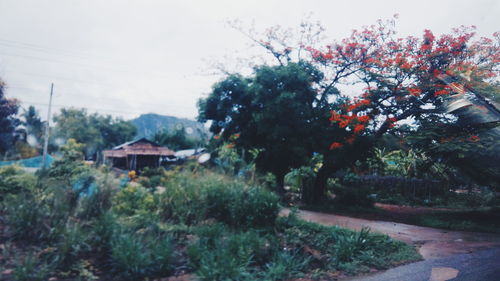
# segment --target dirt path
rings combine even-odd
[[[453,231],[417,226],[393,222],[374,220],[369,220],[344,216],[301,210],[298,215],[305,220],[331,226],[335,225],[346,228],[359,231],[364,227],[368,227],[374,232],[386,234],[395,239],[418,246],[420,254],[426,259],[440,258],[463,253],[469,253],[488,248],[500,246],[500,235],[496,234],[458,231]],[[291,210],[285,209],[281,212],[284,215],[288,214]]]

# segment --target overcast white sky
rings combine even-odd
[[[31,103],[40,109],[42,117],[46,115],[50,83],[55,82],[54,112],[58,112],[61,106],[85,107],[90,111],[121,116],[127,119],[150,112],[194,119],[197,113],[195,101],[209,93],[212,84],[222,78],[217,75],[210,75],[212,61],[231,62],[231,58],[249,56],[253,51],[247,38],[227,26],[226,21],[237,19],[250,26],[253,21],[258,30],[278,24],[287,27],[295,27],[310,13],[313,20],[321,21],[329,38],[338,39],[348,36],[352,29],[375,23],[377,19],[388,19],[398,12],[397,30],[401,36],[412,35],[421,36],[423,29],[430,29],[437,34],[449,32],[451,28],[463,25],[476,25],[479,36],[489,36],[500,29],[500,1],[496,0],[443,0],[397,1],[271,0],[238,1],[234,0],[162,0],[0,0],[0,77],[8,84],[7,96],[21,99],[25,108]]]

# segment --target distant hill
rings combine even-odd
[[[156,132],[163,130],[170,132],[176,128],[180,128],[184,127],[187,136],[193,138],[199,139],[202,134],[209,134],[207,129],[201,123],[191,120],[184,118],[179,118],[171,116],[160,115],[158,114],[151,113],[147,114],[142,114],[137,118],[130,120],[137,128],[137,137],[144,137],[149,138],[156,134]]]

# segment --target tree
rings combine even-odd
[[[249,77],[244,77],[238,74],[230,75],[220,82],[215,84],[211,93],[208,97],[199,101],[199,122],[212,121],[210,131],[217,135],[216,137],[229,142],[239,148],[246,149],[256,149],[260,151],[256,159],[256,167],[262,171],[273,173],[277,179],[279,191],[283,188],[285,174],[292,168],[304,165],[313,154],[320,133],[326,130],[320,130],[321,125],[327,125],[330,108],[328,104],[318,100],[315,86],[322,78],[321,73],[308,63],[300,62],[277,66],[261,66],[255,69],[253,75]]]
[[[173,132],[170,132],[163,130],[158,131],[153,137],[153,141],[163,146],[165,146],[173,150],[187,149],[192,148],[196,146],[196,141],[186,136],[185,127],[176,128]]]
[[[23,112],[22,116],[24,120],[20,123],[25,127],[26,138],[29,144],[35,147],[40,147],[43,141],[44,127],[46,123],[42,121],[38,112],[34,106],[29,106],[28,109]]]
[[[5,84],[1,79],[0,81],[0,154],[4,154],[6,151],[10,149],[13,144],[13,134],[15,127],[16,121],[15,116],[18,110],[18,104],[17,100],[13,99],[7,99],[4,94]]]
[[[478,102],[473,106],[484,107],[491,112],[495,110],[491,104],[473,89],[480,83],[493,84],[498,74],[500,57],[499,47],[500,33],[494,33],[494,39],[484,38],[472,42],[475,27],[461,27],[453,30],[452,34],[446,34],[436,38],[430,30],[425,30],[422,38],[413,37],[397,38],[394,28],[394,20],[385,22],[381,21],[360,31],[354,30],[351,36],[321,48],[305,44],[300,40],[290,40],[288,32],[280,32],[278,28],[271,28],[262,40],[251,38],[259,45],[269,52],[280,66],[285,66],[298,60],[307,60],[310,64],[323,73],[315,88],[319,101],[331,102],[330,91],[344,84],[359,85],[364,88],[356,98],[348,98],[338,95],[332,101],[342,104],[331,111],[330,120],[333,126],[345,132],[330,135],[329,153],[325,153],[323,167],[318,171],[311,202],[317,202],[323,197],[327,179],[330,175],[362,158],[385,133],[397,131],[399,121],[410,122],[415,128],[426,124],[422,121],[432,118],[450,119],[450,123],[462,118],[458,110],[445,112],[453,101],[468,98]],[[317,37],[318,32],[302,31],[298,38],[308,38]],[[285,42],[298,42],[297,46],[287,46]],[[465,130],[461,134],[470,134],[471,130]],[[315,150],[324,150],[324,147],[316,147]]]
[[[415,37],[395,38],[395,31],[381,22],[378,27],[372,26],[360,31],[354,31],[351,37],[322,51],[310,48],[312,59],[326,66],[344,66],[352,73],[351,81],[365,84],[365,90],[359,98],[345,104],[337,111],[332,112],[331,120],[336,125],[350,131],[350,136],[345,139],[336,139],[331,148],[339,148],[343,145],[361,150],[355,139],[362,137],[370,137],[372,143],[388,131],[397,130],[396,122],[404,120],[413,120],[415,126],[423,126],[427,120],[434,118],[448,118],[461,125],[462,134],[469,134],[469,140],[474,132],[467,129],[471,124],[460,123],[463,116],[458,109],[446,112],[447,105],[458,99],[462,99],[468,96],[477,103],[473,106],[490,106],[491,110],[497,110],[473,90],[473,81],[491,81],[498,73],[498,62],[500,58],[499,46],[490,39],[482,38],[478,41],[472,42],[473,28],[462,27],[454,30],[451,35],[442,35],[438,40],[428,29],[421,40]],[[477,127],[478,123],[474,122],[473,127]],[[500,35],[496,34],[497,42]],[[318,185],[318,191],[322,190]]]
[[[112,147],[130,140],[136,135],[136,127],[131,123],[118,118],[114,118],[110,116],[103,116],[95,113],[90,115],[83,109],[62,109],[59,115],[54,116],[56,124],[56,135],[65,139],[74,139],[75,141],[84,145],[84,149],[85,157],[96,159],[97,153],[106,148]]]

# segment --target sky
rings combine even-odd
[[[462,25],[476,25],[478,36],[489,36],[500,29],[500,0],[463,1],[459,0],[384,1],[286,0],[256,0],[250,1],[220,0],[14,0],[0,0],[0,78],[7,84],[6,97],[19,99],[24,109],[33,104],[45,120],[51,83],[54,83],[53,114],[63,107],[85,108],[89,111],[132,119],[146,112],[195,119],[197,114],[196,104],[199,99],[208,95],[212,85],[224,77],[214,65],[222,65],[233,71],[239,71],[238,57],[249,59],[261,52],[244,34],[227,25],[228,21],[237,20],[244,26],[262,30],[276,25],[295,28],[306,18],[322,23],[328,39],[339,40],[349,35],[352,30],[376,23],[376,19],[389,19],[399,13],[396,28],[400,36],[421,36],[424,29],[431,29],[435,34],[448,33],[452,28]]]

